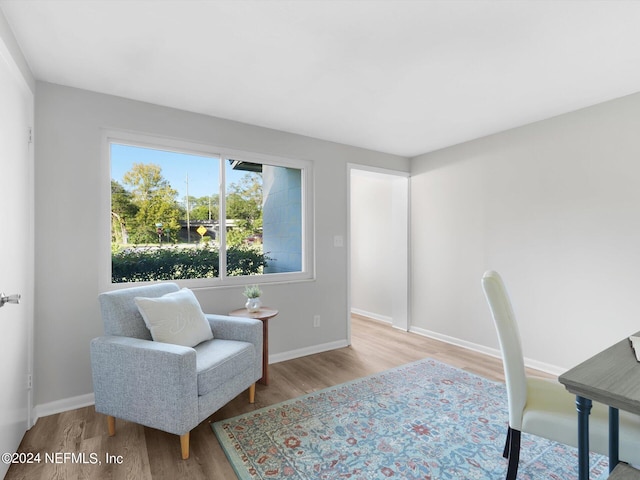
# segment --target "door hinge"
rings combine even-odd
[[[33,142],[33,129],[34,128],[30,127],[28,129],[28,144],[34,143]]]
[[[27,374],[27,389],[30,390],[32,389],[33,385],[32,378],[32,374]]]

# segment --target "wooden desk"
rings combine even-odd
[[[593,400],[609,406],[609,442],[610,472],[616,467],[609,479],[640,479],[640,471],[621,464],[617,467],[618,459],[619,408],[640,415],[640,365],[637,361],[629,340],[626,338],[559,376],[559,380],[568,391],[576,395],[576,402],[578,414],[579,472],[579,480],[588,480],[589,470],[589,438],[588,434],[589,416]]]
[[[263,324],[263,350],[262,367],[263,375],[259,382],[264,385],[269,385],[268,366],[268,358],[269,354],[268,349],[268,320],[278,315],[279,310],[268,307],[262,307],[256,312],[250,312],[245,308],[235,310],[229,313],[230,316],[250,318],[261,320]]]

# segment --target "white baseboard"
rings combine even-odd
[[[417,327],[411,327],[409,331],[417,334],[438,340],[497,358],[503,358],[500,350],[477,344],[428,330]],[[567,369],[528,358],[524,358],[525,366],[536,370],[558,376],[565,372]]]
[[[312,346],[276,354],[269,355],[269,364],[276,363],[301,357],[346,347],[350,344],[345,339],[318,345],[314,345]]]
[[[394,323],[392,317],[382,315],[355,308],[351,308],[351,313],[357,315],[370,318],[378,321],[390,324]]]
[[[36,405],[33,410],[32,415],[34,425],[40,417],[43,417],[92,405],[95,403],[94,393],[82,395],[68,398],[42,404]]]

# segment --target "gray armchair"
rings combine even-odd
[[[243,391],[249,388],[249,402],[254,403],[255,383],[262,375],[262,323],[256,320],[218,315],[205,315],[211,327],[214,338],[191,347],[153,341],[150,333],[134,301],[135,297],[155,298],[179,290],[178,284],[170,283],[159,283],[103,293],[98,297],[106,335],[91,340],[90,349],[96,411],[107,415],[109,435],[115,435],[115,418],[120,418],[181,436],[182,459],[189,458],[189,432],[200,423]]]

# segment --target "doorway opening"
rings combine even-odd
[[[409,309],[409,173],[349,164],[349,306],[348,319],[353,314],[370,318],[387,323],[401,330],[408,331],[410,326]],[[348,336],[350,340],[350,319]]]

